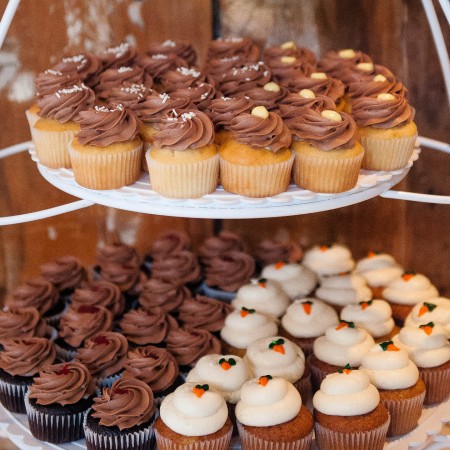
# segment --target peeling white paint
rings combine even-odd
[[[130,20],[133,24],[138,26],[144,29],[145,23],[142,16],[142,10],[143,2],[140,2],[136,1],[131,3],[130,3],[128,7],[128,16]]]
[[[35,73],[28,71],[24,71],[16,75],[13,81],[9,87],[7,98],[11,101],[20,102],[25,102],[30,100],[34,98],[36,92],[35,89]]]

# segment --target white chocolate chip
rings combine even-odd
[[[377,97],[378,100],[386,101],[390,101],[395,99],[395,98],[392,94],[388,93],[380,93]]]
[[[297,48],[295,42],[291,41],[289,41],[280,45],[281,48],[284,49],[295,49]]]
[[[272,92],[278,92],[280,91],[280,87],[277,83],[273,82],[267,82],[263,87],[264,90]]]
[[[304,98],[308,98],[312,99],[317,97],[316,96],[314,92],[312,90],[308,89],[302,89],[299,93],[300,96]]]
[[[352,49],[343,49],[338,52],[339,57],[343,58],[344,59],[350,59],[355,57],[355,51]]]
[[[287,64],[292,64],[296,62],[296,57],[292,56],[282,56],[280,59],[282,63]]]
[[[267,119],[269,117],[269,113],[267,109],[263,106],[257,106],[252,109],[251,114],[261,118],[263,119]]]
[[[384,75],[380,74],[376,75],[373,79],[373,81],[378,82],[383,82],[387,80],[387,79]]]
[[[326,119],[328,119],[336,122],[340,122],[342,121],[342,117],[337,111],[329,110],[325,110],[321,112],[321,116]]]
[[[370,72],[374,70],[374,66],[373,63],[369,62],[361,63],[360,63],[356,66],[358,70],[365,72]]]
[[[321,80],[326,79],[328,78],[325,72],[313,72],[312,74],[311,72],[310,78]]]

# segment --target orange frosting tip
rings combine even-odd
[[[282,268],[285,264],[284,262],[280,261],[276,263],[275,264],[274,266],[276,270],[278,270]]]
[[[266,288],[266,283],[264,282],[260,282],[258,283],[259,287],[264,288]]]

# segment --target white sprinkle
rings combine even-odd
[[[48,74],[56,76],[61,76],[63,75],[62,72],[50,69],[49,69],[44,72],[47,74]]]
[[[207,99],[209,95],[209,94],[210,93],[206,92],[200,96],[200,99],[203,100]]]
[[[118,46],[106,49],[106,53],[110,53],[114,54],[116,59],[124,55],[130,48],[130,44],[126,43],[123,43]]]
[[[192,118],[196,117],[196,114],[193,112],[186,112],[188,113],[183,113],[181,114],[181,118],[182,122],[186,122],[187,120],[191,120]]]
[[[233,98],[229,97],[221,96],[223,97],[220,97],[222,100],[227,101],[231,100]]]
[[[147,88],[144,85],[140,84],[132,84],[131,86],[121,87],[120,89],[121,91],[133,94],[137,94],[141,97],[140,98],[143,96],[143,92],[146,92]]]
[[[129,72],[133,70],[131,67],[121,66],[123,67],[118,68],[117,71],[119,73]]]
[[[117,104],[115,107],[110,109],[104,106],[95,106],[95,110],[98,112],[110,112],[119,111],[123,111],[123,107],[122,104]]]
[[[163,93],[158,96],[162,99],[162,102],[163,104],[167,102],[170,98],[170,97],[167,93]]]
[[[176,45],[177,44],[173,41],[169,39],[162,43],[162,46],[167,47],[175,47]]]
[[[159,60],[163,60],[168,59],[168,56],[163,54],[155,54],[157,55],[152,55],[151,58],[154,59]]]
[[[67,88],[58,90],[55,94],[59,99],[61,94],[62,94],[66,95],[71,94],[78,92],[80,92],[84,89],[87,89],[86,86],[82,85],[82,86],[75,85],[71,88]]]
[[[176,69],[178,72],[185,76],[189,76],[190,75],[194,77],[196,77],[200,76],[200,72],[196,70],[193,68],[180,67]]]
[[[75,62],[81,62],[84,60],[86,60],[85,55],[80,54],[80,55],[73,56],[69,57],[66,57],[62,59],[62,62],[66,63]]]
[[[246,76],[245,81],[251,81],[251,78],[247,77]]]
[[[173,113],[174,117],[178,117],[178,114],[176,110],[174,109],[172,109],[172,115]]]
[[[264,77],[267,77],[268,75],[268,71],[264,71],[263,74]]]

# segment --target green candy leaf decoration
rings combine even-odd
[[[280,338],[280,339],[272,341],[269,345],[269,349],[273,349],[276,345],[283,345],[285,341],[283,340],[285,339]]]
[[[424,304],[428,309],[429,312],[433,311],[437,306],[436,304],[428,303],[429,302],[424,302]]]
[[[337,372],[341,374],[343,373],[347,374],[351,372],[352,368],[350,365],[351,364],[347,364],[344,368],[339,369]]]

